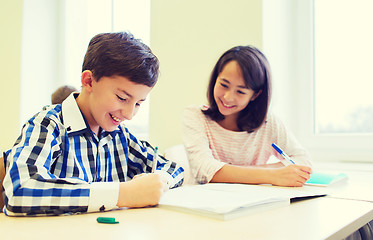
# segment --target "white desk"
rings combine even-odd
[[[117,211],[69,216],[47,217],[10,217],[0,214],[0,229],[1,239],[114,239],[163,239],[245,239],[280,239],[295,240],[340,239],[349,235],[373,219],[373,204],[368,202],[322,197],[293,203],[289,206],[250,215],[227,221],[219,221],[204,217],[157,208],[135,209],[126,209]],[[115,217],[119,224],[102,224],[95,222],[98,216]]]
[[[347,174],[348,178],[346,182],[337,183],[325,188],[329,194],[328,197],[340,198],[347,199],[351,199],[355,200],[373,202],[373,164],[355,163],[315,163],[315,171],[325,171],[335,173],[343,173]]]
[[[303,240],[334,239],[339,240],[351,234],[373,219],[373,174],[372,170],[360,171],[346,164],[334,165],[319,165],[316,169],[328,170],[334,169],[338,172],[346,172],[350,177],[347,184],[336,185],[328,188],[332,194],[331,196],[307,200],[293,203],[289,206],[245,216],[225,222],[204,217],[156,208],[122,210],[102,213],[86,214],[70,216],[46,217],[7,217],[1,212],[0,217],[0,239],[36,239],[40,240],[47,239],[133,239],[139,240],[144,239],[185,239],[189,240],[208,239],[272,239]],[[112,225],[96,223],[96,218],[100,216],[115,217],[119,224]],[[355,199],[353,200],[332,197],[337,196]]]

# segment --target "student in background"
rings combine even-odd
[[[3,153],[0,148],[0,214],[2,211],[2,209],[4,205],[4,201],[3,197],[1,193],[2,193],[3,180],[5,176],[5,165],[3,155]]]
[[[51,95],[51,103],[54,104],[60,104],[72,93],[77,91],[78,90],[74,87],[69,85],[64,85],[60,87]]]
[[[84,60],[81,78],[82,89],[80,93],[71,94],[63,103],[49,106],[29,120],[24,126],[21,134],[14,146],[7,154],[7,174],[4,179],[5,215],[54,215],[68,213],[102,211],[122,207],[142,207],[156,205],[165,190],[179,186],[183,181],[183,169],[177,164],[156,156],[154,149],[146,142],[142,142],[132,135],[123,123],[124,120],[131,120],[156,83],[159,69],[159,62],[148,47],[129,33],[121,32],[99,34],[91,39]],[[152,162],[157,160],[156,171],[152,173]]]
[[[207,92],[209,106],[189,106],[183,113],[183,141],[186,149],[192,172],[199,183],[218,182],[259,184],[271,184],[281,186],[301,186],[309,179],[311,171],[310,157],[293,136],[276,116],[268,111],[271,92],[271,79],[270,68],[266,58],[258,49],[250,46],[239,46],[226,51],[220,58],[213,69]],[[271,146],[272,142],[276,144],[289,155],[296,164],[285,166],[282,162],[267,164],[271,155],[282,158]]]

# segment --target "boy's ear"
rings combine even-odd
[[[87,89],[87,90],[92,88],[92,82],[94,81],[93,74],[90,70],[86,70],[82,72],[81,79],[82,87]]]
[[[250,101],[254,101],[262,92],[262,90],[258,91],[260,92],[255,93],[252,97]]]

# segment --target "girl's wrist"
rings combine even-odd
[[[266,172],[267,180],[269,184],[276,185],[276,178],[277,180],[276,176],[277,168],[269,168],[265,169],[267,170]]]

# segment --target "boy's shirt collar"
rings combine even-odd
[[[79,93],[74,93],[70,95],[63,101],[62,106],[63,125],[65,126],[68,134],[70,136],[82,133],[87,131],[91,132],[91,130],[87,122],[76,101],[77,96],[78,97]],[[101,130],[101,136],[105,136],[109,134],[113,137],[114,137],[116,133],[120,132],[119,126],[117,129],[112,132],[106,132],[105,130]]]
[[[76,101],[76,97],[80,94],[78,93],[74,93],[70,95],[63,101],[62,105],[62,109],[63,123],[67,130],[68,135],[72,135],[77,134],[81,132],[88,131],[86,130],[91,131],[90,130],[89,126],[80,110],[78,105]]]

